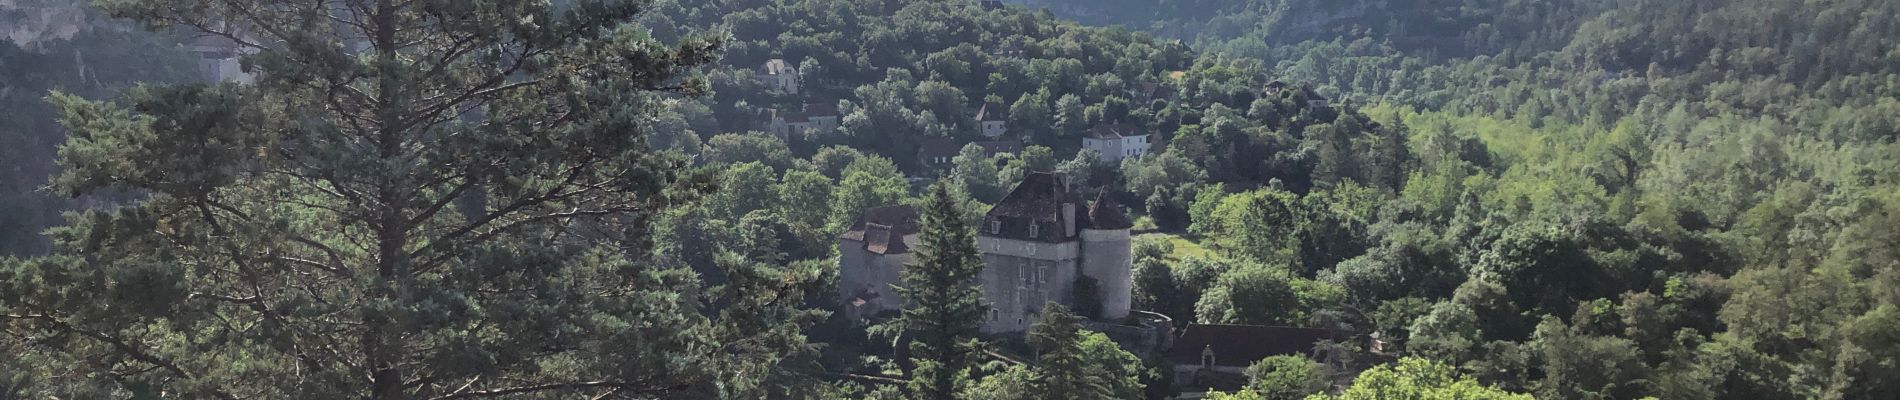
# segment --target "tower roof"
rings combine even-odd
[[[1105,230],[1130,229],[1133,225],[1120,207],[1105,192],[1099,195],[1090,207],[1088,213],[1088,218],[1091,229]]]

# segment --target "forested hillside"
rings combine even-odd
[[[1900,356],[1890,335],[1900,259],[1891,251],[1900,235],[1892,226],[1900,181],[1900,62],[1900,6],[1891,1],[1364,1],[1248,1],[1188,8],[1157,1],[1095,8],[1099,12],[1131,11],[1117,21],[1145,21],[1192,42],[1196,51],[1269,64],[1269,75],[1321,85],[1320,91],[1351,99],[1380,122],[1410,127],[1409,146],[1420,159],[1403,189],[1371,201],[1361,255],[1354,251],[1320,273],[1345,286],[1350,305],[1375,312],[1378,330],[1402,341],[1403,353],[1448,362],[1486,382],[1551,398],[1877,398],[1895,392],[1890,360]],[[1304,198],[1339,196],[1336,190],[1308,192]],[[1095,2],[1052,2],[1079,8]]]
[[[1034,0],[1036,7],[961,0],[749,0],[360,2],[111,0],[92,12],[157,32],[81,29],[74,37],[0,48],[0,135],[16,145],[0,149],[0,255],[1,398],[906,398],[1045,399],[1162,398],[1215,386],[1177,380],[1180,363],[1085,329],[1093,312],[1074,299],[1052,301],[1014,338],[976,335],[984,315],[974,226],[1031,172],[1055,171],[1082,196],[1128,206],[1133,222],[1134,307],[1170,316],[1175,324],[1313,328],[1329,338],[1253,364],[1221,398],[1863,399],[1900,391],[1900,165],[1900,6],[1881,0],[1554,1]],[[892,314],[856,319],[838,293],[841,239],[869,208],[900,204],[917,209],[921,252],[893,290],[920,301]],[[232,42],[255,81],[208,83],[191,78],[188,45],[208,37]],[[1139,151],[1104,155],[1088,142],[1141,135]]]

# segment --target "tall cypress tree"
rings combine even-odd
[[[645,2],[628,0],[514,1],[101,0],[106,12],[158,28],[185,28],[238,44],[256,83],[143,87],[128,92],[122,104],[54,94],[72,138],[59,150],[63,170],[51,186],[68,197],[120,191],[145,194],[136,204],[78,214],[55,233],[58,255],[0,263],[0,328],[11,336],[35,338],[30,350],[52,366],[47,397],[432,399],[470,398],[679,397],[756,389],[757,377],[804,344],[798,331],[812,316],[789,306],[799,302],[798,272],[738,262],[723,262],[734,283],[705,289],[689,270],[648,265],[647,220],[677,197],[666,194],[682,161],[647,151],[644,133],[658,97],[699,92],[694,70],[712,60],[717,43],[698,39],[665,46],[631,24]]]
[[[921,248],[914,264],[906,266],[901,274],[902,284],[898,291],[910,304],[895,321],[911,340],[909,348],[913,366],[910,387],[915,398],[938,400],[954,399],[970,381],[969,375],[981,343],[977,337],[982,316],[987,312],[977,280],[983,268],[976,246],[974,233],[943,182],[931,186],[921,217]]]

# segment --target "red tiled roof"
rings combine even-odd
[[[1315,343],[1324,340],[1340,341],[1346,337],[1341,332],[1323,329],[1240,325],[1215,325],[1191,324],[1184,328],[1182,334],[1174,342],[1166,357],[1173,363],[1187,365],[1200,365],[1203,350],[1211,348],[1214,353],[1216,366],[1235,367],[1247,367],[1261,359],[1279,355],[1301,355],[1312,357]]]

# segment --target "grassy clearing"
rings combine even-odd
[[[1175,234],[1161,233],[1149,233],[1136,236],[1136,241],[1152,240],[1166,241],[1172,245],[1173,251],[1166,258],[1170,261],[1178,262],[1187,259],[1197,257],[1210,257],[1214,255],[1212,251],[1202,246],[1192,239]]]

